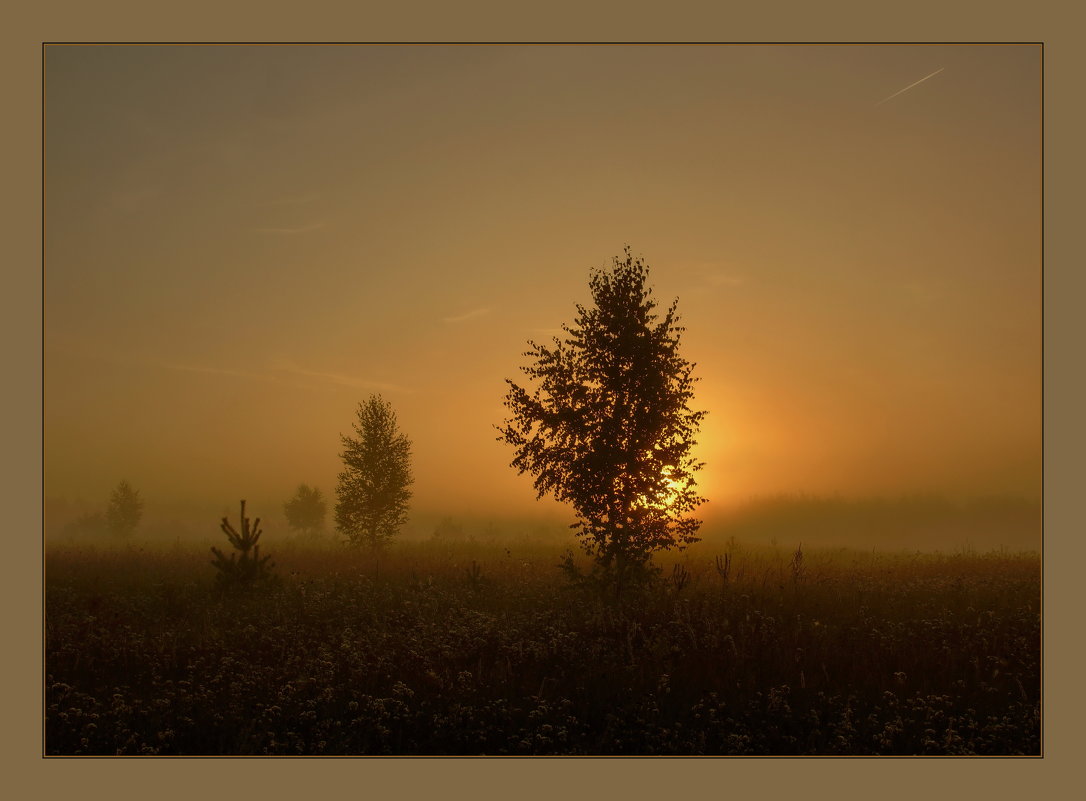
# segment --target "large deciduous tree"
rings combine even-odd
[[[566,336],[546,347],[529,341],[531,364],[521,368],[531,382],[527,389],[509,379],[505,405],[512,415],[499,427],[500,439],[516,448],[512,466],[533,476],[538,498],[548,494],[573,506],[583,546],[617,582],[619,590],[632,573],[646,566],[653,552],[694,543],[701,522],[688,514],[705,500],[697,494],[694,473],[703,466],[690,454],[705,411],[691,411],[694,385],[693,364],[679,356],[680,333],[675,302],[659,317],[647,280],[649,267],[626,248],[624,258],[615,258],[611,266],[595,272],[590,281],[592,307],[578,306],[574,325],[563,325]]]
[[[342,436],[344,469],[339,475],[335,516],[337,528],[355,546],[366,545],[376,549],[389,541],[406,521],[413,480],[411,468],[411,444],[407,436],[399,431],[396,416],[390,404],[376,394],[358,406],[358,418],[353,426],[356,437]]]

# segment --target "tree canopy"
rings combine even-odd
[[[596,271],[590,280],[592,306],[578,305],[574,325],[563,325],[565,338],[554,337],[551,347],[529,341],[531,363],[521,369],[531,381],[527,389],[509,379],[505,404],[511,415],[500,428],[499,440],[514,446],[513,468],[533,476],[538,498],[548,494],[573,506],[582,543],[603,567],[618,569],[620,583],[625,570],[645,564],[654,551],[695,543],[700,521],[688,515],[705,500],[697,494],[694,473],[702,466],[690,454],[705,411],[692,411],[695,366],[678,354],[681,334],[675,302],[659,317],[647,283],[648,268],[641,258],[634,258],[627,246],[624,258],[615,258],[610,267]]]

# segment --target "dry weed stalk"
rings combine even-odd
[[[680,593],[689,582],[691,575],[683,564],[676,563],[673,568],[671,582],[675,589],[676,594]]]
[[[802,579],[804,574],[804,556],[802,550],[802,543],[800,543],[793,555],[790,561],[790,566],[793,583],[796,583]]]
[[[732,556],[729,551],[722,556],[718,555],[715,558],[716,570],[722,581],[722,595],[726,592],[731,568]]]

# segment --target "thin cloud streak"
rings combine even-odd
[[[113,351],[108,353],[88,348],[77,342],[66,342],[68,336],[54,333],[49,337],[55,341],[48,346],[49,350],[66,352],[84,358],[91,358],[116,364],[200,374],[224,376],[269,382],[304,388],[314,388],[314,382],[291,381],[291,377],[318,379],[323,383],[353,388],[393,393],[412,394],[412,389],[391,383],[364,379],[341,374],[307,370],[288,363],[280,363],[272,366],[266,371],[250,371],[231,368],[176,362],[167,360],[124,355]]]
[[[878,102],[873,107],[877,107],[931,78],[943,71],[944,67],[940,67],[939,69],[932,73],[909,85]]]
[[[186,364],[160,359],[124,354],[112,349],[106,351],[92,346],[63,332],[48,332],[47,355],[50,351],[66,353],[84,359],[91,359],[123,366],[134,366],[144,368],[166,369],[175,371],[234,376],[254,379],[277,380],[273,377],[249,371],[240,371],[235,369]]]
[[[266,201],[260,205],[267,206],[298,205],[311,203],[320,199],[320,195],[316,193],[309,193],[305,194],[280,197]]]
[[[311,232],[325,227],[326,223],[324,221],[303,226],[295,227],[263,227],[252,229],[260,233],[281,234],[299,234]]]
[[[142,363],[178,371],[218,375],[223,375],[261,380],[278,380],[274,377],[263,374],[226,368],[220,368],[198,365],[192,365],[161,361],[147,361]]]
[[[308,370],[291,365],[280,365],[270,368],[270,372],[256,372],[196,365],[190,365],[159,361],[154,363],[158,366],[181,371],[223,375],[282,383],[302,387],[309,387],[313,385],[289,380],[291,376],[316,379],[339,386],[394,393],[411,394],[411,389],[391,383],[370,380],[339,374]]]
[[[530,328],[525,331],[531,334],[540,334],[552,337],[558,337],[560,338],[566,334],[565,330],[561,328]]]
[[[716,287],[729,286],[733,287],[742,285],[746,282],[743,277],[732,274],[724,273],[714,273],[706,276],[706,283],[711,286]]]
[[[319,378],[341,386],[386,392],[410,394],[412,390],[406,387],[390,383],[362,379],[342,374],[308,370],[291,365],[282,364],[273,369],[279,372],[310,378]]]
[[[441,322],[453,324],[462,322],[482,316],[490,313],[491,309],[489,307],[485,308],[478,308],[460,315],[441,318]]]
[[[736,271],[730,263],[716,260],[680,262],[673,265],[675,272],[684,278],[682,285],[689,291],[701,292],[705,289],[713,289],[725,287],[737,287],[746,283],[746,277]]]

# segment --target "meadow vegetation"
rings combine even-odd
[[[207,543],[57,543],[46,551],[46,754],[428,754],[709,755],[1040,754],[1040,559],[1036,553],[986,552],[920,553],[701,542],[681,554],[658,554],[656,579],[620,600],[588,581],[571,582],[557,565],[589,566],[586,557],[565,554],[560,546],[518,540],[399,542],[377,553],[299,538],[274,545],[277,580],[238,594],[216,589]]]

